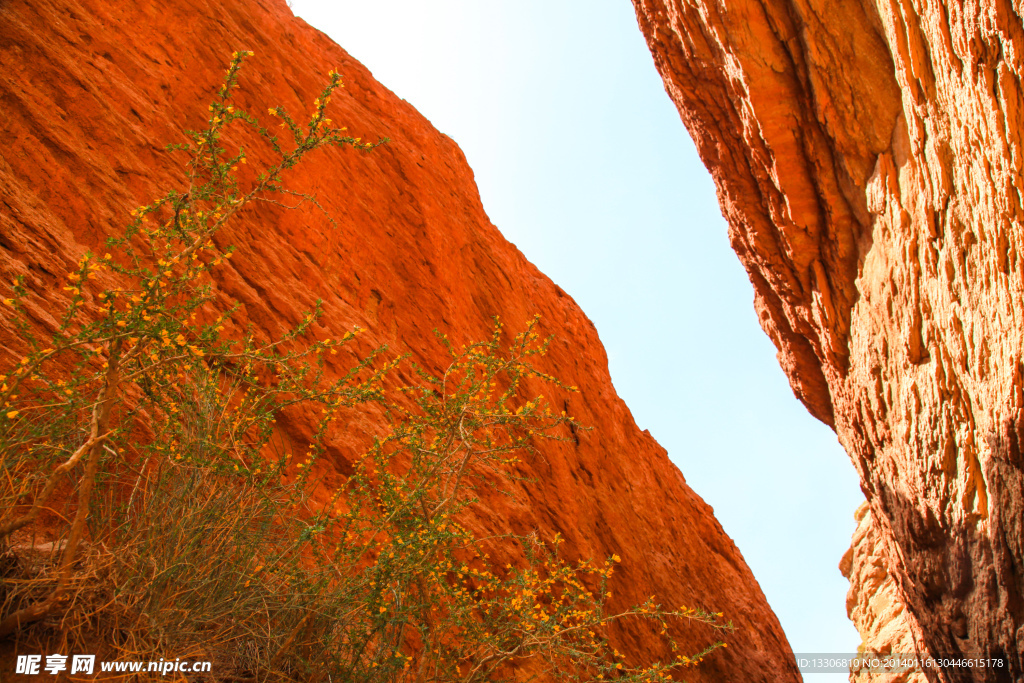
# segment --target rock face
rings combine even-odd
[[[851,583],[847,600],[847,612],[863,639],[863,651],[879,655],[915,653],[920,635],[916,629],[917,623],[908,615],[904,601],[889,572],[879,534],[866,501],[857,511],[855,517],[858,523],[851,546],[840,563],[840,570]],[[857,670],[851,672],[851,683],[925,683],[926,677],[920,672],[875,673]]]
[[[1024,681],[1024,406],[1022,242],[1024,25],[1020,0],[977,0],[969,2],[886,0],[634,0],[637,16],[663,79],[716,182],[732,243],[756,288],[756,308],[796,394],[816,417],[833,426],[859,472],[884,565],[922,638],[919,646],[935,655],[973,654],[1008,657],[1009,669],[951,670],[933,676],[946,681]]]
[[[430,332],[439,327],[457,344],[486,338],[495,314],[514,327],[540,312],[544,331],[558,336],[543,368],[582,390],[561,400],[584,423],[595,427],[578,441],[549,446],[521,472],[537,482],[525,485],[517,502],[496,494],[484,499],[476,525],[494,530],[561,532],[571,554],[602,557],[618,552],[624,559],[613,606],[621,607],[655,593],[667,605],[687,604],[724,612],[738,627],[728,644],[688,676],[693,681],[799,681],[785,636],[737,549],[651,436],[639,430],[611,385],[606,357],[594,327],[573,301],[504,240],[483,212],[471,172],[459,148],[325,36],[291,15],[283,0],[172,0],[166,3],[108,3],[97,0],[0,0],[0,279],[25,274],[40,312],[59,303],[61,278],[87,248],[96,249],[127,222],[128,211],[181,184],[181,168],[162,146],[182,140],[181,129],[198,127],[232,50],[252,49],[256,54],[242,75],[239,101],[257,115],[278,104],[298,113],[319,93],[331,68],[340,70],[348,87],[334,96],[332,117],[366,140],[389,137],[392,142],[369,155],[351,150],[325,150],[291,176],[294,190],[313,191],[338,225],[333,231],[315,208],[261,207],[227,229],[225,240],[239,247],[237,257],[221,270],[217,287],[243,304],[242,316],[270,334],[292,325],[321,296],[327,326],[369,328],[366,349],[385,343],[428,367],[443,368],[445,354]],[[654,646],[633,626],[615,634],[623,651],[646,656]],[[0,321],[0,351],[9,356],[19,344],[7,319]],[[303,439],[301,420],[286,427],[297,442]],[[353,454],[341,443],[333,455],[340,463]],[[695,646],[713,636],[705,630],[693,632]]]

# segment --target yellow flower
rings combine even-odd
[[[13,411],[9,411],[6,415],[8,419],[13,419],[19,414],[19,410],[11,410]]]

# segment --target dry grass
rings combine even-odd
[[[352,592],[326,567],[318,567],[310,561],[316,554],[313,537],[302,541],[294,515],[301,500],[279,485],[262,486],[214,475],[196,466],[168,465],[141,488],[129,489],[120,478],[108,477],[93,512],[91,542],[84,546],[59,610],[14,634],[16,652],[96,653],[99,659],[147,661],[178,658],[212,662],[212,680],[324,680],[341,669],[331,665],[329,654],[343,635],[344,613],[352,609]],[[14,536],[0,556],[0,606],[5,614],[47,597],[57,580],[62,540],[43,542],[23,534]],[[123,498],[134,493],[131,506]]]

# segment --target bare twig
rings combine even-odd
[[[85,458],[86,465],[79,491],[78,507],[62,557],[58,582],[52,593],[46,599],[14,612],[0,622],[0,637],[4,637],[25,625],[46,616],[62,598],[71,575],[78,548],[84,535],[92,491],[102,451],[100,435],[107,436],[111,411],[120,387],[118,367],[123,343],[119,338],[111,345],[104,385],[100,399],[94,408],[89,442],[80,451],[79,459]]]

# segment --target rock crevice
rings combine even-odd
[[[290,177],[292,189],[314,193],[337,224],[332,230],[310,205],[291,211],[270,205],[249,211],[218,236],[237,247],[237,257],[216,271],[219,292],[241,303],[240,322],[277,336],[322,297],[326,337],[357,325],[367,329],[364,351],[385,343],[431,370],[447,366],[447,352],[432,340],[435,327],[459,344],[487,338],[495,314],[513,328],[540,314],[543,333],[557,337],[542,367],[582,392],[570,400],[574,417],[595,428],[572,441],[546,443],[518,474],[529,480],[515,501],[485,489],[473,525],[486,534],[537,529],[548,538],[559,530],[572,557],[624,558],[611,609],[640,603],[653,594],[665,605],[698,607],[722,612],[738,626],[728,644],[687,675],[692,681],[799,681],[786,638],[737,548],[651,436],[639,430],[612,385],[604,351],[594,327],[572,299],[533,266],[486,218],[468,163],[457,146],[323,34],[293,16],[283,0],[169,0],[163,3],[108,3],[97,0],[1,0],[0,13],[0,281],[25,274],[40,326],[61,303],[63,278],[87,249],[100,253],[106,236],[121,233],[131,210],[182,184],[180,160],[162,152],[164,144],[182,141],[182,129],[199,128],[232,50],[255,51],[241,77],[237,103],[260,118],[269,106],[282,105],[298,116],[321,91],[330,70],[338,69],[347,87],[334,95],[329,115],[365,141],[387,136],[392,142],[367,155],[351,149],[324,150]],[[330,452],[340,478],[362,442],[357,437],[381,427],[371,415],[358,418]],[[614,631],[620,649],[639,659],[660,655],[656,638],[635,623]],[[9,357],[21,344],[10,319],[0,319],[0,354]],[[298,415],[283,427],[291,441],[305,444],[313,417]],[[697,650],[716,636],[697,626],[683,638]],[[248,149],[251,168],[268,161],[258,149]]]

